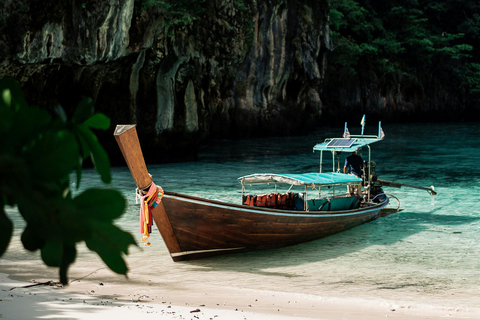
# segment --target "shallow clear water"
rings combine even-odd
[[[377,164],[377,173],[380,179],[427,187],[434,185],[438,195],[432,198],[426,191],[409,188],[384,188],[386,192],[394,194],[400,201],[402,211],[328,238],[288,248],[230,255],[189,262],[173,263],[169,257],[162,240],[154,228],[151,247],[140,250],[134,249],[126,259],[133,270],[145,264],[144,276],[157,285],[176,282],[193,287],[208,283],[218,286],[289,292],[323,297],[354,298],[377,300],[389,299],[411,303],[458,307],[480,308],[477,291],[480,287],[480,151],[480,132],[478,123],[468,124],[417,124],[385,125],[386,140],[372,145],[372,158]],[[180,163],[148,166],[156,184],[167,190],[239,203],[242,191],[236,178],[247,174],[266,172],[289,173],[316,172],[319,168],[319,154],[312,151],[313,146],[328,137],[341,135],[343,128],[322,130],[300,137],[250,139],[235,141],[216,141],[200,149],[198,162]],[[129,202],[127,212],[116,224],[140,238],[138,223],[139,205],[135,205],[134,182],[126,166],[112,168],[114,187],[120,189]],[[26,254],[16,238],[2,261],[7,264],[16,261],[34,261],[36,255]],[[94,170],[85,170],[82,188],[101,185]],[[88,270],[88,263],[97,258],[85,250],[80,252],[77,269]],[[15,221],[17,238],[22,224],[13,209],[8,212]],[[352,134],[359,132],[360,128],[348,127]],[[392,198],[391,207],[397,207],[397,201]],[[346,155],[341,155],[341,166]],[[363,150],[364,159],[369,151]]]

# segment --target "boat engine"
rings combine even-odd
[[[365,164],[365,168],[366,180],[368,181],[370,177],[371,183],[370,188],[370,192],[372,199],[373,202],[377,203],[382,202],[386,199],[386,195],[385,195],[383,190],[381,187],[381,183],[377,181],[376,168],[376,163],[373,161],[365,161],[364,164]]]

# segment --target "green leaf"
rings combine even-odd
[[[4,210],[3,198],[0,194],[0,202],[1,206],[0,211],[0,257],[5,253],[9,245],[13,232],[13,225],[12,221],[8,218]]]
[[[22,240],[26,248],[33,251],[46,245],[46,242],[56,241],[60,241],[64,244],[73,244],[84,240],[92,236],[91,218],[89,218],[77,210],[71,198],[65,198],[59,193],[48,195],[37,192],[31,192],[26,195],[20,195],[18,209],[27,223],[27,228],[22,236]]]
[[[56,238],[60,239],[65,243],[74,243],[82,241],[91,236],[92,229],[90,223],[91,218],[87,216],[82,212],[78,210],[73,200],[67,195],[67,198],[59,199],[51,204],[51,208],[55,208],[56,215],[53,222],[48,222],[48,226],[44,228],[51,228],[50,234],[50,238]]]
[[[78,165],[78,147],[77,142],[74,137],[69,131],[64,130],[57,132],[46,132],[43,136],[28,152],[28,161],[31,167],[32,173],[43,179],[51,181],[53,180],[69,178],[68,176]]]
[[[27,225],[24,230],[21,236],[21,240],[25,248],[26,249],[30,251],[35,251],[43,247],[45,243],[45,240],[38,235],[37,230],[37,226],[33,226],[27,222]]]
[[[2,106],[4,108],[10,108],[12,100],[12,97],[11,92],[9,88],[2,88],[0,92],[0,106]]]
[[[84,122],[85,125],[92,128],[105,130],[109,128],[110,126],[110,119],[105,115],[101,113],[97,113]]]
[[[27,223],[27,227],[22,237],[25,247],[29,250],[35,250],[43,247],[45,241],[58,240],[69,243],[73,243],[81,241],[91,236],[91,228],[89,222],[83,215],[78,213],[69,194],[64,194],[63,189],[64,185],[59,186],[54,184],[54,186],[36,184],[33,189],[26,190],[16,196],[18,203],[18,209],[24,219]]]
[[[3,77],[5,78],[0,79],[0,107],[7,107],[12,109],[16,111],[22,108],[27,108],[28,106],[24,98],[23,93],[19,84],[19,83],[12,78],[8,77]]]
[[[17,195],[18,190],[23,190],[28,187],[32,183],[29,176],[28,171],[28,167],[25,162],[21,159],[10,154],[0,154],[0,189],[3,194],[10,197]]]
[[[75,110],[72,120],[73,123],[78,125],[81,124],[91,117],[94,113],[94,107],[93,102],[91,98],[83,98]]]
[[[110,162],[107,154],[103,147],[97,142],[96,144],[90,145],[92,149],[92,160],[95,166],[95,168],[100,175],[103,182],[107,184],[112,182],[111,181]]]
[[[128,245],[135,245],[135,241],[132,235],[119,229],[119,228],[107,222],[95,221],[93,224],[94,231],[92,237],[86,241],[87,247],[91,250],[97,252],[102,259],[111,270],[120,274],[127,274],[128,268],[123,258],[122,254],[128,254]]]
[[[45,130],[45,127],[51,122],[51,118],[47,111],[37,108],[31,108],[25,103],[21,91],[13,90],[12,92],[10,88],[3,88],[3,97],[7,91],[8,93],[10,104],[15,104],[19,100],[23,102],[16,104],[23,107],[12,108],[5,103],[4,99],[0,97],[0,132],[3,136],[8,134],[8,139],[1,139],[0,146],[4,151],[21,149],[25,145],[37,138],[40,131]],[[0,87],[0,96],[2,90]]]
[[[74,128],[74,134],[76,135],[77,139],[80,143],[81,152],[82,158],[83,160],[87,158],[91,153],[91,149],[89,143],[84,135],[78,126]]]
[[[13,124],[14,115],[15,115],[13,111],[9,108],[2,108],[0,104],[0,133],[7,132],[10,130]],[[2,141],[6,140],[8,139],[2,139]]]
[[[11,133],[22,146],[25,146],[32,142],[36,140],[41,133],[46,131],[47,126],[50,124],[52,119],[49,113],[45,110],[38,108],[34,108],[26,107],[18,111],[14,120],[14,126],[12,129]]]
[[[41,249],[41,255],[42,259],[45,263],[47,266],[56,267],[60,267],[62,259],[63,249],[63,245],[61,241],[56,240],[50,240],[45,243],[45,244]]]
[[[110,221],[119,217],[123,214],[126,205],[126,201],[123,196],[119,191],[112,189],[91,188],[83,192],[72,200],[73,202],[79,212],[80,212],[87,218],[102,221]]]
[[[87,143],[91,150],[91,154],[92,160],[98,173],[100,174],[101,178],[104,183],[110,183],[111,181],[110,162],[107,153],[98,141],[94,133],[85,125],[77,126],[79,134]]]

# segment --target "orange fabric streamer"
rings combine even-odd
[[[144,246],[150,246],[149,237],[151,232],[151,228],[153,224],[153,220],[151,212],[160,202],[163,197],[164,193],[163,189],[152,182],[146,194],[143,194],[143,192],[137,189],[137,196],[141,199],[140,216],[140,232],[143,233],[142,241],[145,242]]]

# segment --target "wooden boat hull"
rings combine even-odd
[[[162,200],[163,208],[153,211],[153,218],[167,246],[174,261],[194,259],[233,252],[284,247],[311,241],[344,231],[375,219],[379,217],[380,210],[388,205],[388,199],[381,203],[373,206],[353,210],[330,212],[306,212],[253,207],[233,204],[178,194],[166,192]]]
[[[301,211],[264,208],[233,204],[174,193],[165,192],[163,199],[151,212],[155,223],[174,261],[194,259],[233,252],[254,250],[290,246],[321,238],[344,231],[378,218],[381,210],[387,206],[389,201],[387,197],[381,204],[342,211]],[[118,125],[114,134],[138,188],[145,191],[153,184],[152,179],[148,173],[138,139],[135,125]]]

